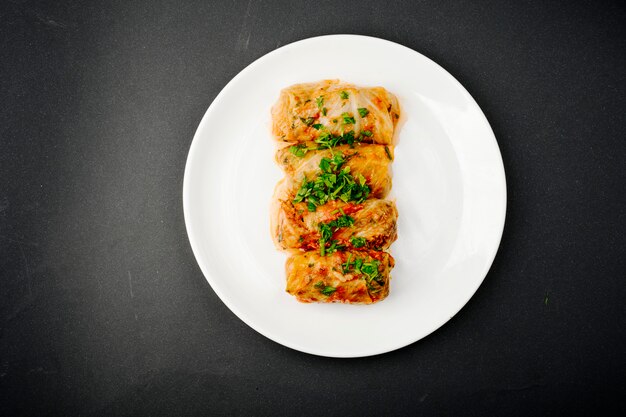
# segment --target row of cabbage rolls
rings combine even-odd
[[[286,175],[276,187],[271,213],[271,230],[276,247],[289,253],[286,264],[287,292],[303,302],[336,302],[370,304],[384,299],[389,293],[390,272],[394,265],[394,258],[386,251],[397,237],[397,210],[394,202],[386,198],[391,188],[391,164],[393,160],[393,135],[399,116],[397,99],[383,88],[363,88],[333,80],[294,85],[283,90],[272,109],[272,133],[279,145],[275,159]]]

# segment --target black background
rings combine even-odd
[[[160,1],[64,2],[5,1],[0,8],[0,415],[544,415],[615,414],[626,409],[626,290],[624,220],[626,12],[617,2],[345,1],[337,2],[164,2]],[[209,287],[195,261],[185,232],[181,194],[186,156],[197,125],[212,100],[233,76],[255,59],[280,46],[307,37],[334,33],[356,33],[381,37],[413,48],[440,63],[466,87],[483,109],[498,139],[507,173],[508,212],[502,245],[486,280],[466,307],[440,330],[411,346],[377,357],[343,360],[312,356],[285,348],[254,332],[229,311]]]

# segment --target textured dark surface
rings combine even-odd
[[[0,415],[575,415],[606,415],[626,409],[625,149],[626,12],[618,2],[427,2],[362,0],[335,2],[115,2],[1,2],[0,13]],[[185,158],[199,120],[222,87],[248,63],[279,46],[311,36],[333,33],[356,33],[382,37],[406,45],[434,59],[461,81],[486,113],[501,147],[508,180],[508,215],[501,249],[483,285],[465,308],[447,324],[427,338],[401,350],[369,359],[339,360],[306,355],[278,345],[251,330],[224,306],[202,276],[189,246],[184,225],[181,194]]]

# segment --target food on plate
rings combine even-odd
[[[394,158],[393,136],[400,112],[397,98],[382,87],[359,87],[332,79],[315,83],[298,84],[284,89],[272,109],[272,132],[280,147],[276,153],[276,161],[286,175],[276,186],[270,216],[272,237],[277,248],[288,252],[289,257],[286,263],[287,291],[302,302],[333,302],[371,304],[386,298],[389,293],[390,272],[394,265],[394,259],[387,251],[396,239],[398,213],[394,200],[386,199],[392,186],[391,165]]]
[[[272,109],[272,133],[278,141],[298,143],[319,140],[343,142],[356,139],[365,142],[391,145],[395,127],[400,114],[397,98],[381,87],[362,88],[351,84],[342,83],[337,80],[326,80],[321,82],[298,84],[283,89],[278,100]]]
[[[361,250],[371,249],[380,250],[386,250],[397,239],[397,228],[396,224],[398,213],[394,202],[389,200],[369,199],[359,204],[351,203],[346,203],[340,200],[335,200],[318,207],[314,212],[309,211],[305,202],[295,203],[290,200],[278,200],[272,211],[273,238],[276,246],[282,250],[288,249],[317,250],[324,252],[338,248]]]
[[[320,176],[330,176],[337,175],[341,177],[345,176],[360,180],[364,179],[365,183],[369,188],[366,198],[383,198],[389,193],[392,184],[390,168],[393,157],[390,147],[386,145],[360,144],[355,146],[343,145],[331,148],[318,149],[315,143],[309,144],[304,143],[277,150],[276,159],[278,163],[292,181],[296,193],[304,180],[313,181]]]
[[[386,252],[374,251],[338,251],[323,257],[318,251],[296,252],[289,257],[286,263],[287,284],[286,291],[302,302],[338,302],[356,304],[371,304],[386,298],[389,292],[390,272],[394,264],[394,258]]]

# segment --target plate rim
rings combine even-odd
[[[183,214],[189,242],[195,259],[208,283],[219,298],[233,314],[256,332],[273,341],[291,349],[310,354],[323,357],[344,358],[353,358],[374,356],[397,350],[413,344],[427,337],[447,323],[463,309],[481,286],[490,270],[501,246],[508,209],[506,173],[501,152],[495,134],[482,109],[474,98],[460,82],[442,66],[422,53],[401,44],[381,38],[372,36],[355,34],[332,34],[310,37],[289,43],[266,53],[249,64],[232,78],[220,91],[206,110],[194,134],[188,153],[185,164],[182,192]],[[238,80],[259,65],[270,56],[279,52],[298,47],[303,44],[329,38],[339,38],[358,41],[364,40],[384,43],[391,47],[403,49],[408,53],[417,54],[433,65],[454,83],[468,100],[474,104],[479,113],[480,118],[478,122],[484,125],[491,134],[489,143],[494,146],[498,156],[494,162],[498,165],[502,186],[500,192],[502,210],[499,214],[499,222],[497,244],[495,244],[477,283],[468,296],[448,318],[436,322],[426,331],[407,342],[404,341],[390,348],[386,347],[372,350],[365,353],[345,354],[330,351],[324,352],[306,347],[284,339],[255,324],[227,297],[219,290],[203,259],[198,256],[199,250],[196,234],[190,226],[192,222],[189,211],[190,199],[190,181],[191,161],[200,140],[199,133],[203,130],[212,111]]]

